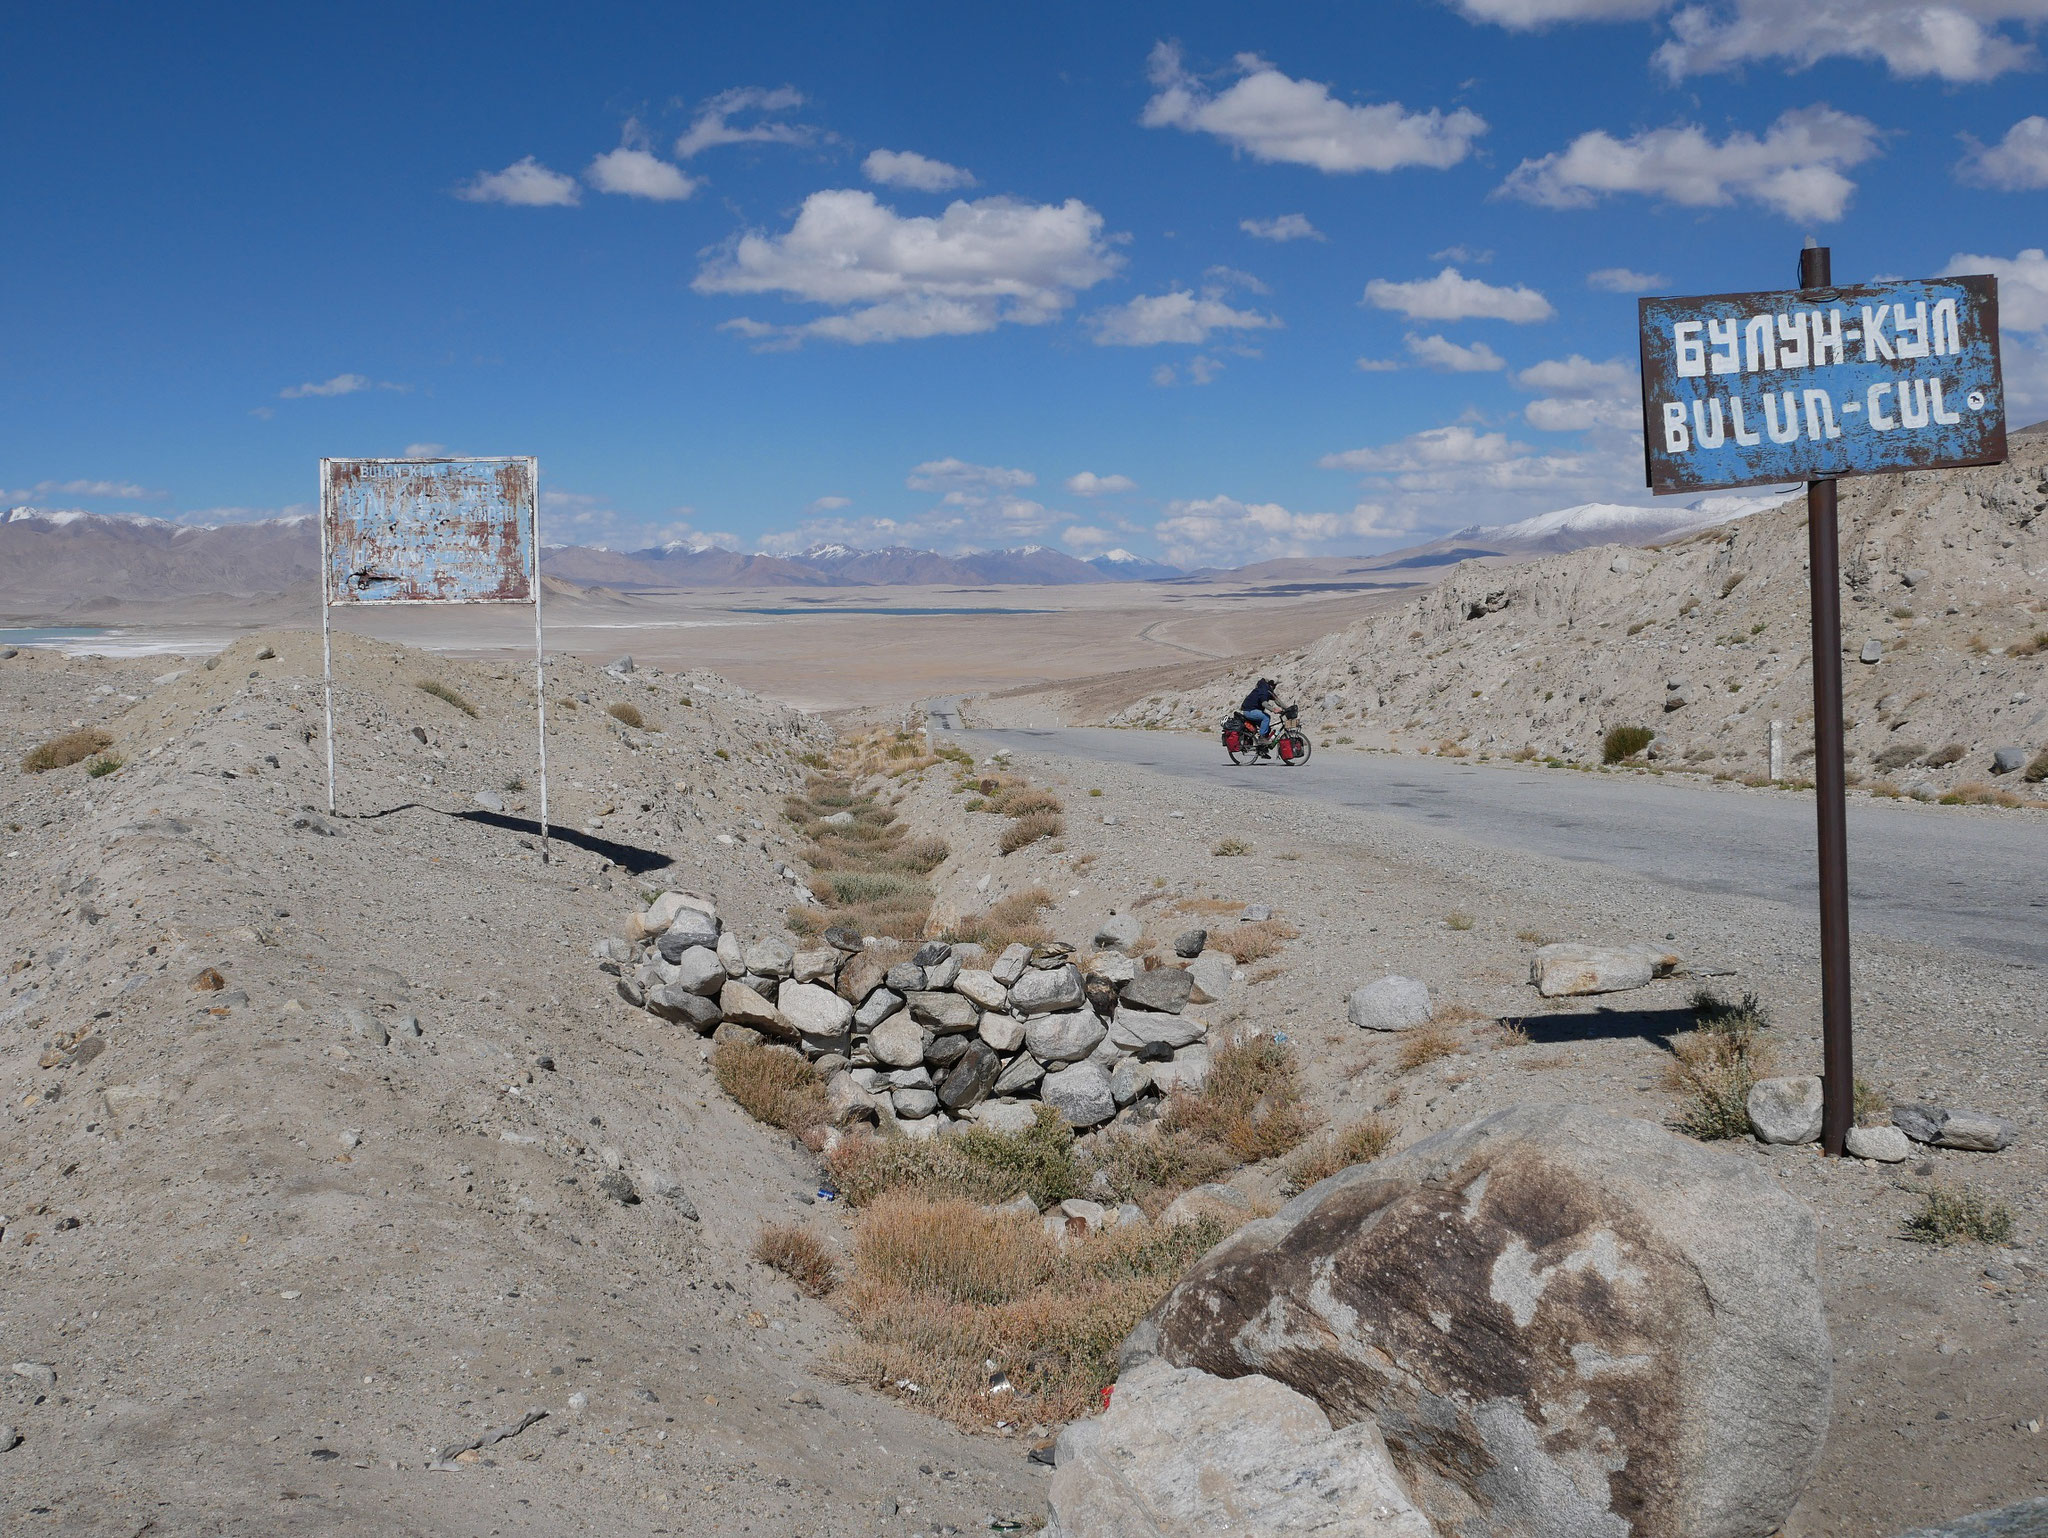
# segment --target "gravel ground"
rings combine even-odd
[[[1337,1126],[1378,1108],[1400,1121],[1402,1143],[1522,1099],[1578,1100],[1663,1122],[1677,1106],[1663,1082],[1668,1035],[1689,1025],[1688,995],[1705,983],[1731,996],[1754,990],[1775,1017],[1782,1072],[1819,1072],[1817,939],[1811,916],[1785,903],[1688,892],[1629,870],[1483,845],[1384,813],[1233,792],[1137,767],[1018,751],[1011,762],[1066,795],[1069,827],[1061,852],[1044,844],[980,865],[959,834],[945,895],[968,903],[986,872],[988,897],[1036,882],[1062,896],[1048,920],[1057,933],[1083,939],[1110,909],[1138,912],[1162,940],[1194,921],[1174,905],[1205,900],[1268,903],[1302,935],[1250,977],[1211,1025],[1250,1021],[1288,1034],[1309,1062],[1313,1103]],[[1877,1535],[2048,1491],[2048,1385],[2042,1342],[2048,1275],[2033,1258],[2043,1240],[2045,1010],[2037,970],[1970,950],[1864,935],[1856,953],[1859,1075],[1897,1096],[1971,1106],[2016,1119],[2023,1131],[2013,1149],[1994,1155],[1929,1150],[1904,1166],[1883,1167],[1739,1141],[1721,1147],[1768,1170],[1816,1208],[1822,1222],[1824,1279],[1837,1352],[1836,1415],[1823,1466],[1786,1530],[1787,1538]],[[1596,941],[1665,939],[1703,974],[1596,1001],[1541,1001],[1525,979],[1535,935]],[[1395,1062],[1398,1040],[1359,1032],[1344,1019],[1348,990],[1390,972],[1424,979],[1440,1004],[1472,1012],[1458,1055],[1403,1073]],[[1967,1182],[2007,1203],[2019,1220],[2015,1246],[1935,1249],[1902,1240],[1901,1221],[1920,1204],[1910,1186]],[[1518,1021],[1529,1043],[1506,1046],[1496,1020]],[[1210,853],[1226,837],[1252,845],[1242,857]]]
[[[352,639],[339,657],[343,809],[382,815],[325,819],[322,746],[302,733],[318,716],[318,638],[261,635],[236,642],[215,668],[24,655],[0,662],[0,966],[10,968],[0,1000],[0,1323],[10,1376],[0,1414],[24,1439],[0,1456],[0,1529],[61,1533],[828,1534],[985,1530],[992,1516],[1043,1511],[1042,1479],[1017,1440],[965,1437],[903,1405],[836,1381],[826,1363],[845,1326],[747,1256],[764,1221],[800,1221],[843,1246],[843,1215],[814,1201],[815,1166],[790,1139],[751,1122],[715,1089],[698,1038],[624,1006],[588,952],[626,918],[644,882],[709,888],[742,934],[770,933],[788,901],[775,807],[821,736],[815,723],[704,676],[621,679],[566,661],[550,677],[555,814],[589,835],[544,866],[529,833],[458,816],[481,790],[530,819],[538,797],[507,782],[534,774],[530,671],[455,663]],[[79,721],[108,722],[127,766],[98,780],[80,766],[27,776],[13,766],[27,746]],[[440,1471],[430,1455],[537,1411],[547,1418]],[[349,1026],[351,1008],[390,1028],[412,1015],[425,1034],[377,1046]],[[417,676],[445,681],[478,707],[475,720],[413,687]],[[629,731],[599,711],[630,700],[667,732]],[[615,1158],[643,1199],[624,1206],[598,1190]],[[678,863],[635,880],[640,848]]]

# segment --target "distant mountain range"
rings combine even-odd
[[[1377,556],[1292,558],[1192,572],[1118,548],[1086,560],[1041,545],[949,555],[902,546],[871,551],[830,543],[784,557],[675,543],[630,552],[570,545],[543,550],[542,573],[555,581],[628,593],[681,588],[737,589],[1027,585],[1234,580],[1313,590],[1416,578],[1407,575],[1474,557],[1524,558],[1605,543],[1652,544],[1773,505],[1779,497],[1715,496],[1651,507],[1589,503],[1502,525],[1473,525],[1431,542]],[[23,507],[0,514],[0,599],[44,613],[85,599],[146,600],[278,592],[318,580],[318,535],[311,515],[214,527],[183,526],[147,516],[44,511]]]

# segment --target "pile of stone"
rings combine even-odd
[[[1911,1155],[1913,1144],[1976,1152],[1999,1152],[2009,1147],[2017,1136],[2017,1125],[2008,1119],[1969,1109],[1951,1109],[1918,1102],[1906,1102],[1891,1107],[1891,1126],[1853,1126],[1847,1134],[1846,1151],[1852,1156],[1884,1163],[1900,1163]],[[1752,1088],[1745,1103],[1754,1137],[1764,1143],[1795,1147],[1821,1139],[1824,1086],[1817,1075],[1761,1079]]]
[[[1152,1121],[1171,1089],[1201,1087],[1209,1069],[1209,1026],[1187,1007],[1222,1001],[1238,977],[1232,957],[1206,948],[1206,932],[1193,930],[1175,940],[1175,963],[1149,965],[1138,958],[1143,929],[1129,916],[1111,917],[1094,937],[1095,951],[1083,962],[1072,944],[1010,945],[992,960],[979,945],[931,941],[915,947],[829,928],[821,945],[800,950],[778,936],[744,943],[720,923],[715,899],[697,892],[666,892],[629,921],[625,938],[602,941],[596,952],[626,1002],[719,1040],[777,1044],[799,1052],[824,1074],[836,1119],[873,1121],[913,1137],[929,1137],[960,1121],[1008,1131],[1031,1125],[1036,1102],[1050,1106],[1076,1129]]]

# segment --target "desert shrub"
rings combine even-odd
[[[1001,1212],[959,1197],[937,1199],[908,1193],[892,1193],[881,1198],[861,1219],[855,1243],[855,1266],[864,1282],[903,1288],[948,1303],[1000,1304],[1033,1289],[1057,1267],[1058,1247],[1033,1216]]]
[[[837,1267],[830,1251],[821,1240],[804,1228],[793,1225],[767,1225],[756,1238],[752,1252],[755,1260],[789,1277],[803,1293],[813,1297],[824,1297],[837,1283]]]
[[[1461,910],[1454,910],[1446,916],[1446,923],[1449,928],[1455,931],[1469,931],[1475,926],[1475,920],[1472,915]]]
[[[1031,1127],[1008,1134],[976,1127],[946,1138],[915,1142],[901,1138],[848,1138],[825,1160],[836,1188],[856,1207],[870,1206],[893,1192],[997,1204],[1028,1193],[1041,1207],[1079,1194],[1084,1174],[1073,1150],[1073,1132],[1051,1107],[1037,1106]]]
[[[417,687],[423,692],[474,718],[480,716],[477,708],[458,692],[452,688],[435,680],[422,679],[416,681]]]
[[[2041,783],[2048,780],[2048,749],[2044,749],[2029,762],[2023,771],[2023,779],[2029,783]]]
[[[2016,1226],[2010,1209],[1967,1186],[1957,1187],[1935,1186],[1922,1192],[1922,1208],[1903,1221],[1903,1237],[1909,1240],[1943,1247],[1965,1241],[2002,1245],[2012,1238]]]
[[[1980,782],[1971,782],[1960,785],[1937,799],[1941,805],[1996,805],[2010,808],[2024,805],[2022,798],[2012,792]]]
[[[1893,772],[1919,759],[1929,751],[1924,743],[1893,743],[1874,756],[1873,765],[1881,772]]]
[[[629,728],[643,728],[646,723],[641,711],[630,702],[620,702],[609,705],[605,713]]]
[[[1966,756],[1967,748],[1962,743],[1950,743],[1932,753],[1928,754],[1924,762],[1928,768],[1943,768],[1959,762]]]
[[[1250,842],[1233,836],[1218,841],[1212,848],[1212,855],[1219,857],[1241,857],[1251,853],[1254,847]]]
[[[1602,762],[1611,765],[1624,762],[1637,756],[1649,746],[1655,735],[1650,728],[1639,726],[1619,726],[1611,729],[1604,736],[1602,746]]]
[[[1520,941],[1539,947],[1554,943],[1553,938],[1543,931],[1532,927],[1518,930],[1515,937]]]
[[[1461,1048],[1461,1039],[1448,1023],[1440,1020],[1431,1020],[1423,1025],[1401,1033],[1396,1062],[1400,1071],[1410,1071],[1458,1053]]]
[[[1170,1095],[1160,1130],[1189,1132],[1213,1142],[1243,1162],[1255,1162],[1290,1152],[1313,1130],[1311,1116],[1302,1105],[1299,1073],[1292,1047],[1263,1035],[1233,1041],[1215,1050],[1207,1079],[1199,1091],[1176,1090]]]
[[[992,804],[996,810],[1009,817],[1019,818],[1038,813],[1061,813],[1064,809],[1062,799],[1047,789],[1019,784],[1000,793]]]
[[[1852,1122],[1858,1126],[1878,1126],[1890,1124],[1891,1095],[1861,1078],[1854,1080],[1852,1095]]]
[[[1775,1051],[1765,1032],[1770,1019],[1756,996],[1749,993],[1733,1005],[1707,990],[1700,990],[1691,999],[1698,1028],[1671,1039],[1672,1062],[1666,1069],[1666,1087],[1682,1096],[1677,1125],[1692,1136],[1706,1141],[1745,1136],[1749,1129],[1747,1100],[1758,1078],[1768,1077]]]
[[[1064,819],[1057,811],[1035,810],[1014,818],[998,839],[998,845],[1004,855],[1010,854],[1042,839],[1055,838],[1064,833]]]
[[[1719,594],[1724,600],[1746,579],[1746,572],[1736,571],[1730,573],[1724,580]]]
[[[59,735],[30,750],[20,761],[22,771],[30,773],[39,773],[76,764],[108,748],[112,742],[112,735],[99,728],[78,728]]]
[[[1099,1174],[1108,1185],[1110,1198],[1116,1202],[1135,1202],[1153,1216],[1182,1191],[1214,1180],[1237,1166],[1237,1158],[1219,1145],[1187,1131],[1165,1131],[1150,1127],[1139,1131],[1113,1130],[1100,1136],[1087,1156],[1091,1191]]]
[[[99,778],[114,773],[124,766],[126,760],[118,755],[107,754],[94,759],[88,763],[86,772],[90,777]]]
[[[1299,929],[1277,918],[1238,925],[1209,935],[1206,948],[1227,953],[1242,966],[1277,955],[1284,943],[1298,937]]]
[[[1043,888],[1033,887],[1024,891],[1008,895],[975,914],[962,917],[949,930],[947,938],[955,942],[978,943],[992,951],[999,951],[1012,943],[1043,944],[1053,938],[1036,920],[1039,912],[1055,904],[1055,899]]]
[[[1397,1133],[1396,1125],[1386,1116],[1375,1113],[1345,1129],[1328,1133],[1306,1144],[1293,1155],[1286,1167],[1287,1177],[1294,1190],[1303,1190],[1344,1169],[1379,1158],[1391,1145]]]
[[[830,1119],[830,1111],[823,1084],[806,1061],[789,1049],[732,1042],[716,1045],[711,1060],[716,1079],[729,1096],[756,1120],[799,1134]]]

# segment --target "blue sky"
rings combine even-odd
[[[1634,362],[1634,296],[1790,286],[1802,236],[1833,246],[1836,280],[1988,269],[2001,275],[2014,422],[2048,414],[2048,0],[1383,0],[1375,5],[687,6],[12,7],[1,25],[0,502],[220,522],[305,509],[321,454],[535,453],[544,467],[544,538],[626,547],[677,538],[783,551],[821,540],[963,548],[1044,542],[1085,556],[1115,545],[1188,563],[1373,550],[1588,500],[1643,500]]]

